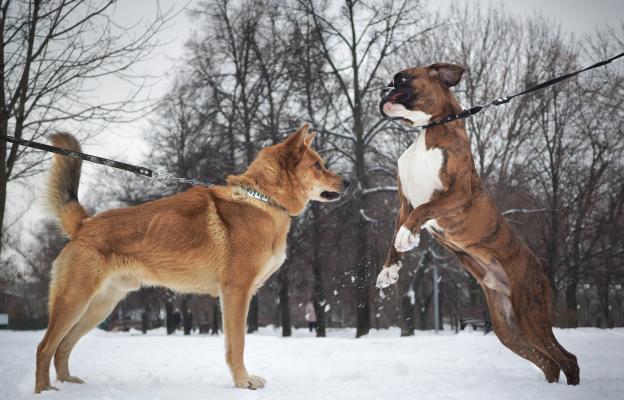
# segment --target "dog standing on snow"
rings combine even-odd
[[[305,125],[284,142],[261,150],[254,161],[242,175],[229,177],[227,186],[194,187],[184,192],[137,206],[111,210],[90,217],[77,200],[81,160],[54,155],[49,182],[47,202],[57,218],[63,231],[71,239],[54,262],[50,287],[48,328],[37,349],[35,392],[56,388],[50,385],[49,369],[53,355],[58,381],[82,383],[80,379],[71,375],[68,368],[69,355],[78,340],[108,316],[116,305],[128,292],[139,289],[143,285],[164,286],[183,293],[206,293],[221,298],[226,347],[226,359],[236,387],[255,389],[264,387],[265,381],[260,377],[248,374],[243,358],[246,317],[251,296],[283,262],[286,256],[286,239],[292,216],[299,215],[310,200],[325,201],[337,200],[350,184],[347,180],[326,169],[322,159],[310,146],[314,136]],[[67,134],[56,134],[52,138],[53,145],[80,152],[80,147],[75,138]]]
[[[401,254],[419,245],[419,229],[426,228],[439,243],[452,252],[479,283],[484,291],[496,335],[504,345],[542,370],[548,382],[558,381],[561,369],[571,386],[580,382],[577,358],[559,344],[552,331],[551,288],[543,266],[531,250],[514,232],[485,190],[475,169],[464,121],[456,121],[422,130],[414,142],[398,160],[398,181],[400,208],[396,223],[395,236],[383,268],[377,279],[377,287],[384,288],[398,281]],[[380,109],[385,118],[398,119],[410,126],[421,126],[462,110],[449,89],[458,83],[464,71],[463,67],[451,64],[435,64],[428,67],[410,68],[397,73],[382,94]]]

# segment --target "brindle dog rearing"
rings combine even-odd
[[[514,231],[496,207],[493,200],[485,190],[476,171],[464,122],[457,121],[423,130],[398,161],[398,181],[400,208],[396,223],[395,237],[382,270],[377,279],[377,286],[382,288],[397,282],[401,254],[418,245],[420,228],[426,228],[440,244],[456,255],[465,268],[477,279],[484,291],[496,335],[504,345],[520,356],[530,361],[542,370],[548,382],[558,381],[560,369],[566,376],[568,384],[575,385],[580,382],[577,358],[559,344],[552,331],[552,314],[551,309],[552,291],[544,268],[536,256]],[[428,67],[411,68],[399,72],[383,92],[380,107],[383,117],[399,119],[409,126],[422,126],[451,114],[460,112],[461,108],[449,89],[458,83],[464,71],[463,67],[451,64],[435,64]]]

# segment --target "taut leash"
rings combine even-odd
[[[511,100],[519,96],[525,95],[535,91],[543,89],[573,77],[589,70],[604,66],[619,58],[624,57],[624,51],[614,57],[598,62],[588,67],[556,77],[528,88],[516,94],[501,97],[481,105],[477,105],[456,114],[451,114],[439,120],[434,121],[426,125],[421,126],[420,128],[425,129],[448,123],[454,121],[467,118],[478,113],[484,109],[493,106],[497,106],[508,103]]]
[[[10,136],[0,135],[0,140],[6,141],[11,143],[58,154],[68,157],[75,158],[94,163],[130,172],[148,177],[157,180],[169,180],[192,185],[211,186],[213,185],[193,179],[189,179],[175,176],[170,173],[161,173],[146,167],[134,165],[105,158],[80,152],[74,151],[59,147],[23,139]]]

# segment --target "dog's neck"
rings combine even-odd
[[[445,99],[434,113],[433,111],[429,122],[437,121],[449,115],[460,113],[463,109],[457,100],[450,91],[444,95]],[[428,131],[438,132],[442,132],[455,125],[460,127],[461,136],[466,140],[468,140],[468,138],[465,127],[465,123],[463,120],[459,120],[446,124],[444,124],[424,129],[417,134],[417,140],[423,134]]]
[[[305,206],[305,204],[301,205],[295,193],[293,193],[285,186],[284,179],[280,179],[269,176],[272,173],[266,170],[262,171],[250,168],[243,175],[230,176],[226,179],[229,185],[243,189],[246,196],[255,198],[268,204],[292,217],[298,215]]]
[[[245,196],[253,198],[261,201],[286,213],[289,211],[281,204],[277,201],[271,197],[260,191],[249,187],[245,185],[236,185],[235,187],[238,193],[245,195]]]
[[[452,114],[456,114],[462,111],[463,109],[457,100],[449,89],[442,89],[446,91],[442,97],[445,99],[440,104],[435,112],[430,113],[432,116],[431,120],[433,121],[441,119],[447,116]]]

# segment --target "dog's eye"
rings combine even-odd
[[[320,162],[317,161],[314,165],[314,168],[318,170],[322,169],[322,167],[320,163]]]
[[[406,83],[410,81],[410,77],[402,73],[399,73],[394,76],[393,83],[395,87],[399,86]]]

